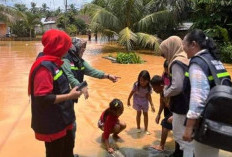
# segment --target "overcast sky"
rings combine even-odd
[[[35,2],[37,5],[37,7],[41,7],[43,3],[46,3],[49,8],[53,10],[58,8],[59,7],[64,8],[64,1],[66,0],[0,0],[0,4],[8,5],[12,6],[16,3],[19,3],[26,4],[27,7],[30,8],[30,4],[31,2]],[[91,2],[93,0],[67,0],[68,5],[73,4],[78,8],[82,7],[83,5],[83,4]]]

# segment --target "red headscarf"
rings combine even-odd
[[[29,96],[31,93],[31,86],[32,82],[31,78],[32,74],[36,67],[38,67],[42,61],[49,61],[53,62],[58,66],[60,67],[63,63],[63,62],[61,59],[67,52],[71,46],[71,39],[65,32],[58,30],[52,29],[46,32],[45,32],[42,38],[42,43],[44,47],[43,51],[44,55],[36,60],[32,66],[30,72],[29,77],[28,92]]]

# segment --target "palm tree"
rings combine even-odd
[[[77,13],[77,9],[74,4],[70,4],[69,9],[69,11],[74,13],[75,15]]]
[[[41,11],[46,12],[49,8],[46,3],[43,3],[42,6]]]
[[[125,46],[127,50],[131,50],[134,46],[134,45],[139,44],[144,47],[149,47],[157,50],[158,42],[158,38],[155,36],[150,34],[154,28],[162,28],[169,27],[174,28],[178,24],[177,20],[178,18],[175,7],[170,7],[165,4],[169,4],[171,0],[116,0],[95,0],[94,2],[85,6],[83,12],[89,14],[92,20],[90,25],[92,29],[96,30],[104,35],[111,36],[117,35],[119,43]],[[185,1],[181,0],[179,1]]]
[[[36,7],[36,3],[35,2],[31,2],[31,9],[30,9],[33,14],[36,14],[38,12],[38,8]]]
[[[26,12],[28,9],[25,4],[22,4],[16,3],[14,6],[16,9],[22,12]]]
[[[19,18],[25,17],[25,16],[22,12],[11,7],[2,5],[0,3],[0,21],[2,21],[9,24],[14,22]]]
[[[41,8],[40,9],[40,13],[38,14],[42,15],[46,15],[44,16],[48,17],[50,13],[49,9],[50,9],[47,5],[46,3],[43,3]]]
[[[24,19],[26,23],[26,24],[28,27],[30,31],[30,39],[32,36],[32,30],[34,30],[35,26],[39,24],[41,24],[40,19],[40,17],[39,16],[34,14],[30,12],[27,12],[26,14],[26,18]]]

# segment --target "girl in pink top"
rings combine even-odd
[[[140,125],[140,121],[142,112],[143,112],[144,118],[145,131],[147,135],[150,135],[150,133],[148,130],[148,113],[149,103],[150,103],[152,111],[155,112],[155,110],[151,97],[152,88],[150,84],[150,75],[148,71],[146,70],[144,70],[140,72],[137,82],[135,82],[132,90],[128,98],[128,106],[130,106],[130,100],[133,95],[133,107],[137,112],[136,118],[137,126],[137,132],[139,133],[141,132]]]

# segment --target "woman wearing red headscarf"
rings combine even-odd
[[[43,35],[42,39],[42,43],[44,47],[44,55],[35,61],[31,68],[29,78],[28,94],[31,95],[32,121],[31,125],[33,130],[35,131],[35,136],[37,140],[45,141],[46,153],[46,157],[73,157],[74,139],[72,133],[72,125],[75,120],[74,105],[73,100],[78,98],[81,94],[81,92],[77,91],[77,87],[73,88],[70,92],[69,84],[68,80],[62,71],[61,66],[63,63],[61,59],[67,52],[71,45],[71,40],[69,36],[64,32],[59,30],[49,30]]]

